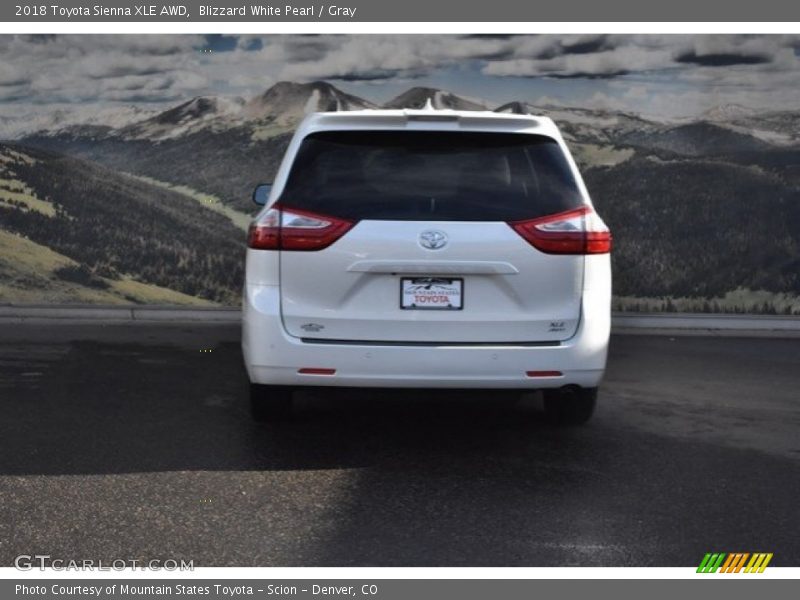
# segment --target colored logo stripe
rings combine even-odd
[[[716,571],[726,557],[726,553],[707,553],[702,560],[700,565],[696,571],[700,573],[712,573]]]
[[[754,554],[750,562],[744,570],[745,573],[755,573],[753,572],[763,573],[773,556],[773,553],[761,553],[757,554]]]
[[[720,571],[722,573],[732,573],[734,572],[738,573],[743,567],[745,562],[750,555],[749,553],[733,553],[729,554]]]
[[[703,558],[696,572],[701,573],[714,573],[718,571],[721,573],[738,573],[743,571],[745,573],[763,573],[773,556],[773,553],[755,553],[751,555],[750,553],[706,553]]]

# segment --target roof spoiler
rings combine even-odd
[[[477,111],[473,114],[448,110],[412,110],[408,109],[393,111],[360,111],[356,114],[345,111],[333,113],[319,113],[315,121],[320,125],[357,127],[362,126],[370,127],[381,126],[392,128],[400,128],[412,123],[428,123],[451,124],[455,126],[461,125],[466,127],[475,126],[497,127],[511,130],[528,128],[542,124],[539,119],[526,115]]]

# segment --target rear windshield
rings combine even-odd
[[[398,220],[507,221],[528,219],[575,208],[582,204],[581,196],[563,153],[557,143],[549,137],[526,134],[425,131],[421,132],[373,131],[330,131],[311,134],[305,138],[296,157],[280,201],[283,205],[349,219]]]

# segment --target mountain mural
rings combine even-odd
[[[432,87],[414,87],[381,104],[349,94],[323,80],[309,83],[281,82],[252,97],[197,96],[158,112],[134,106],[80,120],[66,113],[50,120],[0,120],[0,196],[0,302],[60,301],[194,303],[236,304],[240,288],[244,230],[253,211],[249,194],[256,183],[272,180],[294,129],[306,113],[323,110],[419,109],[429,101],[436,109],[489,110],[550,116],[557,122],[581,167],[594,201],[614,232],[615,306],[621,309],[800,313],[800,111],[759,112],[737,105],[722,105],[693,119],[655,121],[630,112],[532,104],[513,98],[497,106]],[[8,254],[42,258],[28,264]]]
[[[384,104],[383,108],[392,109],[423,109],[429,101],[434,109],[471,110],[488,110],[486,104],[461,97],[448,91],[425,87],[414,87],[401,94]]]
[[[327,82],[318,81],[311,83],[279,82],[260,95],[251,99],[246,106],[246,114],[249,119],[273,121],[283,125],[294,125],[306,114],[312,112],[344,111],[377,108],[375,104],[361,98],[345,93]]]

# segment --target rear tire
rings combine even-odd
[[[293,395],[293,388],[286,386],[277,386],[254,384],[250,383],[250,396],[251,414],[253,419],[258,422],[264,422],[284,420],[290,417],[292,413]]]
[[[575,385],[563,388],[544,391],[544,408],[549,420],[556,425],[565,426],[582,425],[589,421],[595,409],[598,392],[598,388],[582,388]]]

